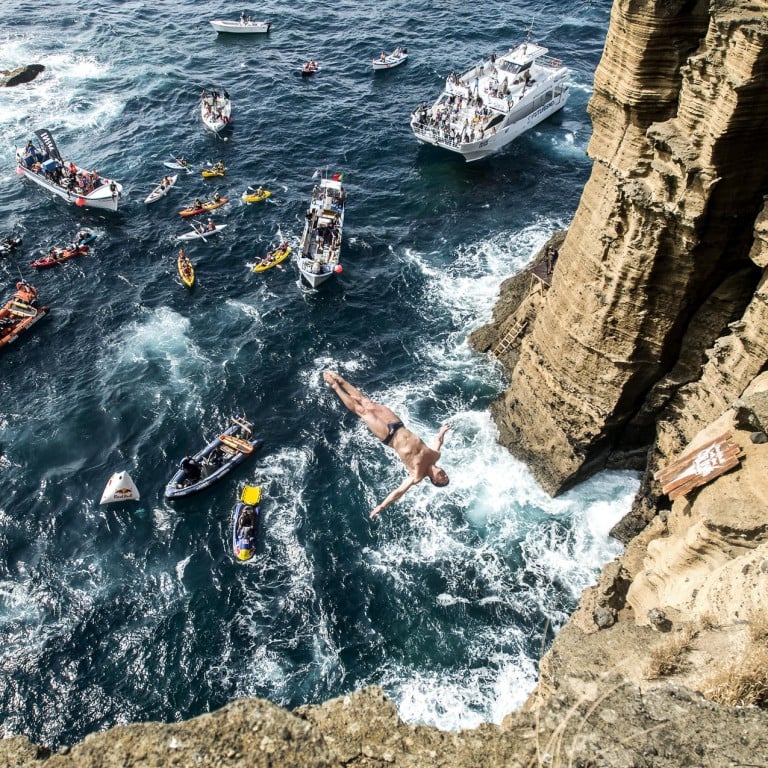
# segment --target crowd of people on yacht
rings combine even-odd
[[[483,140],[487,125],[494,112],[477,96],[462,96],[450,94],[433,107],[423,103],[413,112],[412,119],[421,129],[433,131],[441,141],[456,145]]]

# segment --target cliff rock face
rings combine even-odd
[[[763,288],[758,286],[764,265],[754,236],[765,238],[764,198],[768,190],[768,3],[618,0],[614,5],[604,54],[595,76],[595,91],[589,107],[595,130],[588,151],[595,164],[561,251],[551,287],[521,339],[508,390],[493,409],[505,445],[530,465],[545,489],[557,493],[603,465],[618,448],[625,452],[652,444],[656,420],[674,398],[676,412],[700,396],[711,401],[687,416],[692,426],[739,394],[765,363],[765,348],[756,324],[764,310]],[[719,365],[717,396],[709,397],[710,383],[699,376],[705,350],[710,362],[738,355],[740,366]],[[679,425],[678,444],[691,437],[691,428]],[[530,314],[530,308],[520,306],[517,314]]]

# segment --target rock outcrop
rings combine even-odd
[[[0,86],[5,87],[11,87],[30,82],[46,69],[43,65],[34,64],[19,67],[13,70],[0,70]]]

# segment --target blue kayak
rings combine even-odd
[[[261,488],[257,486],[250,486],[246,485],[234,510],[232,538],[233,553],[238,560],[243,561],[249,560],[254,556],[257,545],[262,515],[260,503],[261,499]]]
[[[210,487],[263,446],[263,440],[253,437],[253,424],[241,419],[233,419],[233,423],[220,435],[193,456],[183,458],[178,470],[165,487],[165,499],[172,500],[187,497]]]
[[[92,243],[97,237],[97,234],[88,230],[81,230],[78,234],[78,245],[81,246]]]

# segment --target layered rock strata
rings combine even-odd
[[[758,337],[748,315],[759,314],[761,265],[752,255],[755,230],[764,231],[764,198],[768,191],[768,29],[768,3],[644,2],[622,0],[613,6],[611,24],[589,109],[595,127],[588,151],[595,164],[566,238],[545,301],[522,302],[515,314],[530,317],[510,373],[510,387],[493,409],[504,443],[530,466],[545,489],[556,494],[603,465],[618,448],[631,451],[653,442],[655,420],[673,398],[681,409],[680,386],[698,381],[705,348],[711,359],[729,354],[729,323],[744,323],[745,336]],[[738,371],[721,365],[724,380],[718,398],[725,403],[748,384],[747,368],[759,367],[764,349],[749,349],[754,361]]]

